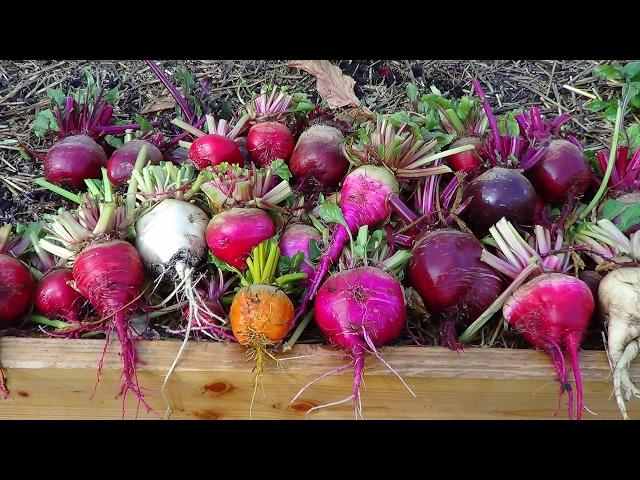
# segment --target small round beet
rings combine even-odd
[[[483,236],[487,233],[488,229],[504,217],[513,224],[520,225],[529,225],[533,221],[538,199],[535,191],[531,183],[526,177],[516,170],[498,167],[494,167],[481,175],[470,183],[464,190],[464,200],[471,198],[470,202],[464,213],[464,220],[476,235]]]
[[[198,169],[202,170],[209,166],[215,166],[224,163],[243,165],[244,161],[242,154],[239,149],[237,144],[232,140],[223,136],[215,134],[207,134],[194,140],[189,150],[189,154],[188,159],[195,164]]]
[[[338,185],[347,173],[349,164],[343,152],[344,136],[338,129],[325,125],[314,125],[305,131],[299,138],[290,160],[290,169],[295,178],[312,178],[325,188]]]
[[[114,185],[121,185],[127,183],[131,176],[139,152],[143,145],[147,144],[147,161],[151,164],[158,164],[163,158],[162,154],[156,146],[146,141],[136,139],[128,142],[114,152],[109,159],[107,166],[107,175],[110,182]]]
[[[548,203],[554,203],[565,202],[570,194],[574,197],[581,195],[588,189],[592,181],[590,169],[586,159],[580,148],[567,140],[557,139],[550,143],[546,152],[536,164],[525,173],[531,182],[539,196]]]
[[[475,170],[480,166],[482,162],[479,155],[483,146],[483,142],[479,139],[475,137],[464,137],[450,145],[449,149],[453,149],[459,147],[467,145],[474,145],[475,150],[470,150],[451,155],[446,158],[446,162],[453,171],[458,172],[458,171],[468,173]]]
[[[285,161],[289,160],[295,145],[294,137],[286,126],[278,122],[265,122],[254,125],[249,131],[247,137],[247,148],[250,155],[254,162],[261,167],[267,167],[273,160],[280,159]]]

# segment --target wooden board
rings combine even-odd
[[[384,357],[413,389],[417,396],[413,398],[395,376],[375,358],[368,358],[362,393],[364,419],[521,419],[566,418],[566,394],[556,418],[559,388],[552,365],[544,353],[529,350],[483,349],[473,348],[461,353],[430,347],[397,347],[382,349]],[[11,394],[9,399],[0,401],[0,419],[122,419],[122,402],[114,397],[118,389],[121,367],[117,342],[113,342],[106,357],[100,381],[91,400],[96,384],[96,368],[104,346],[101,340],[77,340],[0,338],[0,364],[5,369]],[[206,342],[189,342],[165,392],[172,408],[171,419],[248,419],[253,389],[252,365],[241,347]],[[313,379],[349,361],[341,351],[318,345],[300,345],[282,359],[282,369],[271,363],[263,375],[264,391],[257,392],[251,419],[353,419],[354,413],[351,403],[306,413],[311,407],[343,399],[352,392],[352,370],[325,378],[308,389],[293,405],[289,403],[300,388]],[[587,413],[584,418],[619,419],[620,415],[611,393],[609,364],[603,352],[581,352],[581,358],[587,407],[597,413],[597,418]],[[147,398],[163,417],[167,404],[159,393],[162,381],[180,346],[177,340],[138,343],[139,356],[147,365],[139,367],[139,382],[148,391]],[[640,418],[640,400],[632,398],[628,406],[631,418]],[[126,418],[136,417],[136,402],[130,395],[126,403]],[[640,379],[640,363],[632,367],[632,376]],[[141,410],[138,419],[158,418]]]

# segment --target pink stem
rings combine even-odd
[[[299,319],[305,315],[310,301],[314,299],[322,281],[326,275],[331,265],[338,259],[343,248],[346,244],[349,238],[347,230],[341,225],[337,225],[327,250],[322,256],[317,268],[309,288],[306,290],[297,313],[292,322],[290,331],[295,327]]]
[[[577,398],[577,406],[576,419],[581,421],[582,415],[582,411],[585,410],[583,396],[583,387],[580,368],[579,365],[578,353],[579,341],[576,335],[569,335],[566,341],[566,345],[572,368],[576,386]]]
[[[356,411],[359,411],[360,394],[360,385],[362,380],[364,368],[365,352],[362,346],[359,345],[353,348],[352,354],[354,359],[354,370],[353,393],[353,404]]]

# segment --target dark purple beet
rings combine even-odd
[[[481,261],[482,245],[473,235],[451,229],[442,229],[429,232],[417,240],[412,251],[412,257],[408,269],[408,278],[412,286],[421,297],[428,311],[443,323],[443,343],[451,348],[456,348],[455,327],[470,324],[495,301],[502,291],[502,280],[490,266]]]
[[[596,303],[596,310],[597,312],[598,292],[600,283],[603,277],[598,273],[594,271],[590,270],[583,270],[578,274],[579,279],[583,281],[588,286],[591,291],[593,295],[594,300]]]
[[[119,185],[127,183],[131,175],[139,152],[143,145],[147,144],[147,163],[156,164],[162,160],[163,156],[159,149],[155,145],[143,140],[131,140],[115,151],[111,156],[107,165],[107,174],[110,181],[113,185]]]
[[[44,162],[44,169],[46,180],[54,184],[84,190],[86,186],[84,180],[101,178],[101,168],[107,166],[107,157],[103,148],[91,138],[85,135],[75,135],[64,138],[53,145],[46,155]]]
[[[540,197],[545,201],[549,203],[565,202],[570,195],[574,197],[581,195],[588,189],[591,183],[591,174],[589,166],[580,148],[567,140],[557,139],[550,143],[546,152],[543,156],[526,174]]]
[[[538,199],[535,191],[530,181],[517,170],[498,167],[494,167],[481,175],[470,183],[464,190],[464,199],[472,198],[464,213],[464,220],[476,235],[483,236],[487,234],[489,229],[503,217],[515,225],[527,225],[532,223],[535,213]]]
[[[335,186],[343,179],[348,170],[348,162],[343,153],[344,136],[338,129],[325,125],[314,125],[305,131],[300,137],[292,154],[290,162],[290,170],[295,178],[313,178],[321,185],[325,187]]]

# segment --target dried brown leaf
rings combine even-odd
[[[349,76],[342,73],[342,70],[337,66],[332,64],[327,60],[294,60],[289,62],[290,67],[297,68],[305,71],[316,77],[317,81],[316,86],[318,92],[322,98],[328,102],[330,108],[336,108],[348,106],[360,106],[360,102],[354,92],[355,80]]]
[[[140,113],[143,114],[153,113],[175,108],[176,104],[175,100],[170,94],[164,94],[166,95],[161,95],[152,100],[146,105],[143,108]]]

